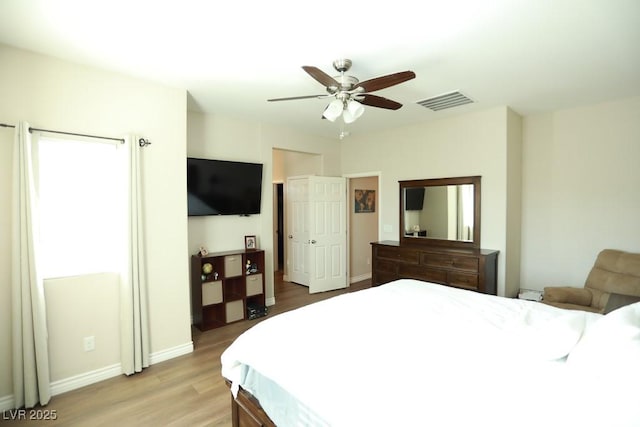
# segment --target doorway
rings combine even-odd
[[[348,284],[360,282],[371,278],[371,248],[370,243],[379,240],[379,233],[381,229],[381,219],[380,179],[380,175],[376,172],[347,176],[347,208],[348,238],[347,256],[348,268]],[[276,237],[275,241],[277,246],[274,251],[277,255],[276,269],[279,280],[290,281],[285,267],[287,258],[285,247],[287,243],[284,216],[285,202],[285,191],[283,183],[275,183],[274,188],[275,199],[274,206],[274,230]],[[355,190],[368,190],[368,194],[373,196],[374,200],[373,206],[369,207],[364,212],[360,208],[356,213],[355,196]]]
[[[275,267],[277,272],[282,273],[284,269],[284,183],[276,183],[274,186],[274,193],[276,196],[275,234],[276,236],[275,240],[276,244],[276,260]]]
[[[274,246],[274,283],[273,281],[274,299],[283,289],[284,263],[285,259],[284,248],[285,243],[284,234],[284,184],[281,182],[277,182],[273,184],[274,203]]]
[[[369,279],[371,279],[371,242],[379,241],[380,219],[380,207],[381,203],[379,177],[379,173],[365,173],[354,175],[347,175],[348,207],[348,240],[349,282],[354,283]]]
[[[371,278],[371,241],[378,241],[382,227],[381,222],[382,195],[380,191],[381,173],[376,171],[344,175],[347,179],[347,231],[348,235],[347,248],[347,285]],[[286,197],[286,188],[284,183],[289,176],[323,175],[322,155],[298,152],[283,149],[273,148],[272,153],[273,168],[272,172],[273,192],[274,196],[273,201],[274,271],[276,275],[273,280],[283,280],[288,281],[290,255],[286,248],[288,237],[285,223],[286,219],[285,209]],[[375,191],[375,202],[375,210],[371,212],[354,213],[354,192],[355,188]],[[277,292],[274,286],[274,296],[277,301]],[[367,177],[373,181],[366,181]]]
[[[285,210],[287,218],[285,223],[287,238],[286,245],[288,254],[287,271],[290,281],[309,287],[310,294],[343,288],[347,286],[347,271],[346,190],[346,180],[342,177],[319,176],[287,177]]]
[[[275,284],[282,280],[289,281],[288,272],[288,262],[290,257],[287,251],[287,232],[285,224],[286,218],[285,206],[286,200],[286,178],[292,176],[315,175],[321,175],[323,170],[322,155],[315,153],[309,153],[277,148],[272,148],[272,173],[271,178],[273,195],[272,202],[273,267],[274,273],[274,298],[277,302],[278,288]]]

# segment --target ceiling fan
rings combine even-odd
[[[322,117],[334,122],[341,114],[345,123],[351,123],[361,116],[364,111],[363,105],[393,110],[401,108],[402,104],[392,100],[369,93],[399,84],[412,79],[417,75],[412,71],[405,71],[374,78],[360,82],[357,78],[345,74],[351,67],[352,63],[351,59],[338,59],[333,62],[333,68],[341,74],[334,77],[330,76],[315,66],[303,66],[302,68],[314,79],[325,86],[328,94],[313,95],[268,99],[268,101],[276,101],[295,100],[313,98],[334,98],[324,110]]]

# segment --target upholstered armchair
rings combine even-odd
[[[586,280],[584,288],[566,287],[544,287],[543,302],[561,308],[576,309],[601,313],[606,313],[620,306],[640,301],[640,254],[608,249],[600,252]]]

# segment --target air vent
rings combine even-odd
[[[435,111],[451,108],[475,102],[465,95],[458,91],[448,93],[444,94],[416,102],[420,105]]]

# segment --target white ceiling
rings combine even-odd
[[[397,111],[367,107],[363,116],[344,130],[359,134],[430,120],[454,114],[506,104],[524,115],[640,95],[640,0],[435,0],[407,1],[349,0],[312,3],[301,0],[172,1],[150,0],[0,0],[0,42],[29,50],[186,89],[189,94],[189,109],[284,125],[336,139],[343,125],[320,119],[327,100],[310,99],[269,103],[267,98],[323,94],[325,89],[302,70],[301,65],[313,65],[334,76],[333,59],[350,58],[354,64],[349,73],[363,80],[399,71],[412,70],[418,75],[414,80],[374,93],[405,104]],[[415,104],[420,100],[457,89],[477,101],[473,104],[435,112]]]

